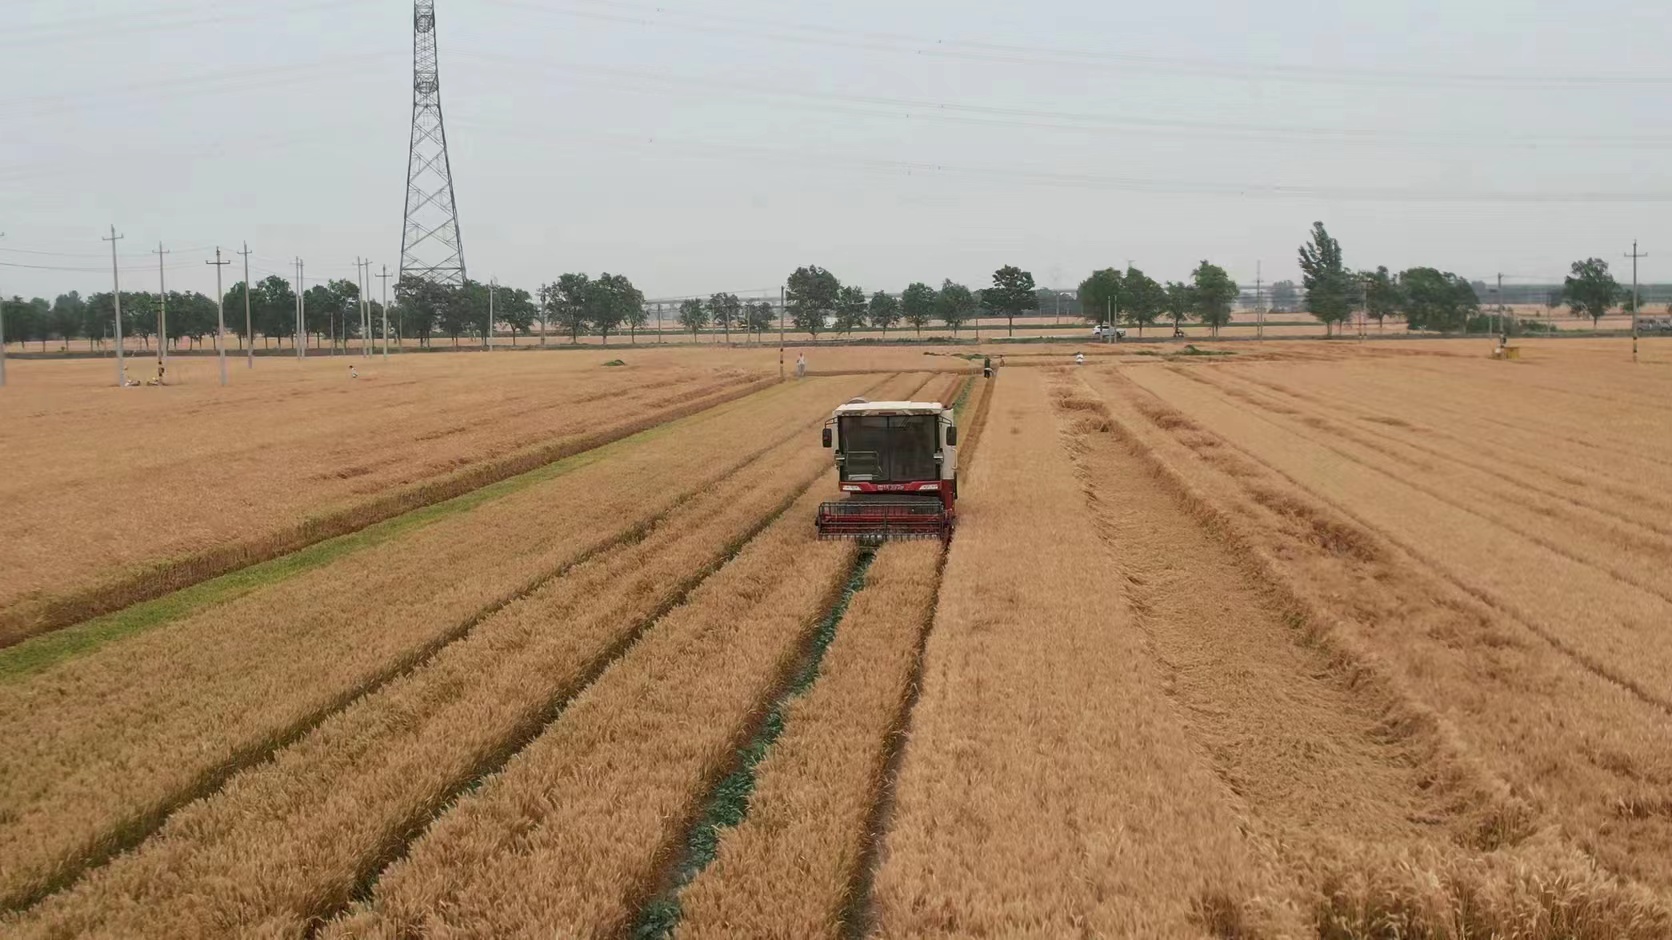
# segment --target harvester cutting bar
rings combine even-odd
[[[928,538],[949,539],[953,525],[953,518],[938,497],[876,497],[872,496],[825,502],[820,507],[816,523],[820,539],[856,539],[870,541]]]

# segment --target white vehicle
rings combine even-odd
[[[1099,324],[1093,327],[1092,334],[1093,338],[1117,342],[1126,337],[1126,329],[1103,324]]]

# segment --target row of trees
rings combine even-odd
[[[1208,326],[1214,334],[1229,321],[1239,293],[1237,285],[1221,267],[1203,259],[1193,272],[1190,281],[1159,282],[1132,265],[1123,273],[1113,267],[1095,271],[1079,286],[1079,299],[1087,321],[1107,324],[1126,322],[1141,331],[1164,317],[1170,318],[1177,329],[1186,319],[1195,319]]]
[[[1354,272],[1344,266],[1339,242],[1329,235],[1323,223],[1315,221],[1309,241],[1298,249],[1308,312],[1326,325],[1326,332],[1360,312],[1382,324],[1390,316],[1404,317],[1409,329],[1448,332],[1478,328],[1471,322],[1480,316],[1480,295],[1485,285],[1470,282],[1455,273],[1428,267],[1413,267],[1394,275],[1385,267]],[[1575,317],[1590,317],[1594,328],[1602,316],[1623,302],[1628,313],[1636,300],[1611,275],[1607,261],[1591,258],[1573,262],[1561,290],[1552,292],[1546,302],[1551,309],[1566,303]],[[1507,331],[1515,327],[1508,317],[1501,326]]]

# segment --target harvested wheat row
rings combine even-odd
[[[883,546],[867,573],[865,587],[853,599],[807,693],[791,702],[784,716],[785,729],[757,769],[745,821],[722,835],[714,861],[678,897],[682,912],[676,937],[837,937],[868,836],[866,829],[880,788],[893,730],[907,699],[922,637],[933,608],[941,551],[939,543],[913,542]]]
[[[1672,603],[1662,593],[1624,582],[1588,558],[1575,558],[1555,547],[1572,539],[1566,531],[1533,517],[1521,525],[1540,526],[1542,538],[1533,540],[1468,505],[1457,505],[1424,491],[1420,479],[1404,480],[1361,452],[1305,435],[1269,416],[1258,415],[1207,388],[1164,370],[1134,370],[1133,379],[1196,421],[1214,427],[1219,435],[1259,463],[1306,486],[1345,515],[1420,558],[1495,607],[1511,612],[1585,665],[1672,710],[1672,636],[1658,626],[1672,621]]]
[[[383,864],[462,787],[537,733],[566,699],[639,629],[725,560],[727,552],[815,480],[827,476],[829,454],[817,448],[811,423],[806,432],[688,500],[638,542],[608,550],[492,616],[425,666],[347,708],[272,759],[235,777],[222,791],[175,814],[156,837],[4,927],[8,934],[45,936],[99,932],[142,936],[211,937],[232,923],[295,932],[347,905],[356,886]]]
[[[824,494],[814,487],[728,565],[671,612],[570,704],[560,719],[478,790],[463,798],[379,878],[372,899],[330,927],[329,936],[459,930],[475,935],[614,936],[628,928],[707,794],[737,747],[751,735],[762,707],[793,666],[805,641],[847,576],[856,552],[851,543],[818,542],[809,521]]]
[[[0,687],[0,740],[11,742],[0,762],[0,899],[12,907],[56,885],[154,826],[172,807],[212,789],[228,771],[259,758],[430,650],[467,631],[477,620],[586,555],[608,547],[728,473],[741,459],[802,428],[840,399],[877,383],[875,377],[816,380],[779,389],[581,461],[568,472],[298,576]]]
[[[1119,594],[1103,586],[1109,558],[1086,516],[1080,484],[1059,442],[1040,371],[1012,369],[995,386],[981,450],[981,467],[960,499],[961,528],[946,562],[933,629],[926,648],[922,694],[913,714],[871,906],[881,937],[1115,935],[1157,937],[1194,936],[1244,925],[1245,909],[1265,884],[1238,829],[1228,793],[1189,745]]]
[[[1302,487],[1208,442],[1194,431],[1166,432],[1144,416],[1158,403],[1133,383],[1094,376],[1121,427],[1209,523],[1225,531],[1309,617],[1309,637],[1352,663],[1367,661],[1390,676],[1400,696],[1443,718],[1439,729],[1458,752],[1486,766],[1539,811],[1533,825],[1550,825],[1612,875],[1644,882],[1662,891],[1672,888],[1672,813],[1657,809],[1672,784],[1672,753],[1666,748],[1666,713],[1576,663],[1504,612],[1493,610],[1366,532],[1347,532],[1372,550],[1341,551],[1342,538],[1315,539],[1319,519],[1334,529],[1334,513]],[[1615,887],[1589,902],[1599,909],[1620,901],[1627,912],[1635,906]],[[1530,873],[1542,870],[1517,853],[1502,858]],[[1546,875],[1573,870],[1572,856],[1550,865]],[[1408,868],[1410,863],[1397,855],[1385,861],[1390,869]],[[1409,718],[1394,725],[1411,728]]]

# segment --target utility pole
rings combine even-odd
[[[217,310],[218,326],[216,334],[216,343],[219,361],[220,383],[223,387],[227,385],[228,378],[224,337],[224,295],[222,287],[222,268],[232,263],[228,260],[222,261],[221,250],[217,245],[216,250],[216,261],[204,263],[216,266],[217,290]]]
[[[299,361],[306,358],[304,264],[303,260],[298,257],[296,261],[297,270],[296,301],[296,332],[295,349]]]
[[[112,224],[110,237],[100,239],[111,242],[112,248],[113,286],[113,296],[115,323],[114,333],[119,387],[125,387],[126,382],[122,343],[119,274],[117,262],[116,242],[126,237],[117,235]]]
[[[497,278],[490,280],[489,288],[490,294],[490,302],[488,310],[487,329],[485,336],[486,351],[492,352],[493,340],[493,332],[495,320],[495,297],[497,289]]]
[[[787,314],[786,291],[782,285],[780,291],[780,348],[779,353],[780,381],[784,381],[785,375],[784,353],[785,345],[785,319]]]
[[[1263,284],[1262,261],[1257,260],[1256,293],[1256,332],[1257,340],[1263,340],[1263,330],[1265,310],[1263,300]]]
[[[388,282],[389,274],[385,263],[382,267],[382,272],[379,276],[383,283],[382,294],[383,298],[382,313],[383,341],[382,348],[384,361],[387,362],[389,351],[388,304]]]
[[[250,288],[249,259],[250,251],[245,241],[243,245],[243,250],[238,253],[244,257],[244,295],[246,318],[245,342],[247,350],[247,368],[253,368],[254,359]]]
[[[370,284],[370,259],[365,259],[364,264],[361,293],[362,351],[363,357],[369,358],[373,355],[372,336],[374,328],[371,315],[369,290]]]
[[[1498,271],[1498,309],[1491,319],[1491,328],[1498,336],[1498,346],[1510,346],[1510,312],[1503,308],[1503,271]]]
[[[163,243],[159,241],[158,248],[155,252],[159,259],[158,332],[159,350],[158,357],[160,363],[166,362],[167,354],[166,309],[166,287],[164,277],[164,255],[171,252],[163,250]]]
[[[1637,260],[1648,255],[1645,253],[1639,253],[1637,240],[1634,239],[1631,253],[1627,256],[1633,261],[1632,290],[1633,305],[1632,314],[1632,353],[1634,362],[1638,362],[1639,316],[1641,302],[1638,289]]]

